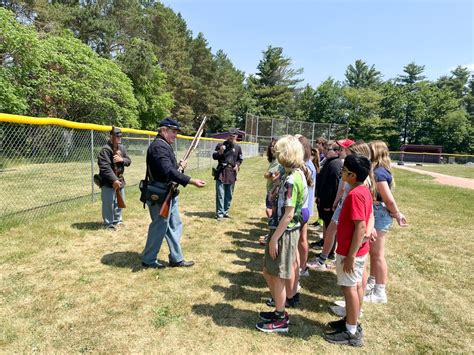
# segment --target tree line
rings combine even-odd
[[[65,0],[59,1],[19,0],[0,0],[0,112],[64,118],[75,121],[108,124],[154,130],[158,121],[170,114],[183,124],[184,132],[190,134],[196,129],[203,114],[209,117],[208,132],[221,131],[233,126],[243,127],[246,113],[278,118],[282,117],[313,122],[349,124],[351,139],[384,139],[392,149],[398,149],[401,143],[442,145],[445,152],[473,152],[474,78],[466,68],[459,66],[448,75],[431,82],[423,76],[424,66],[408,63],[396,78],[385,80],[375,67],[360,59],[347,67],[344,82],[339,82],[330,77],[315,88],[308,85],[301,87],[303,69],[295,69],[281,47],[268,46],[263,52],[255,73],[248,75],[237,69],[222,49],[213,53],[203,33],[193,36],[182,16],[156,0]]]

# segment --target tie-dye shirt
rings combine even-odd
[[[269,220],[269,229],[276,229],[285,212],[285,207],[295,207],[294,215],[287,227],[287,230],[291,230],[300,226],[301,222],[301,212],[303,207],[307,208],[308,196],[308,190],[306,180],[303,173],[300,169],[288,171],[282,176],[278,193],[278,197],[274,202],[274,206],[272,215]]]

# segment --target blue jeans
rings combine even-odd
[[[163,241],[163,238],[165,238],[170,251],[169,258],[169,262],[180,262],[184,260],[180,244],[180,240],[182,232],[182,222],[179,215],[178,204],[178,198],[176,197],[171,200],[171,204],[168,218],[166,219],[158,215],[162,204],[151,204],[151,202],[147,202],[149,211],[152,221],[149,226],[147,240],[143,254],[142,261],[147,264],[151,264],[155,262]]]
[[[228,215],[232,199],[233,192],[234,188],[234,184],[223,184],[220,180],[216,180],[216,217],[221,218],[225,215]]]
[[[102,186],[101,190],[102,208],[102,216],[105,226],[116,225],[122,223],[122,209],[117,207],[117,199],[115,189],[111,187],[106,186]],[[125,189],[121,187],[121,194],[125,202]]]

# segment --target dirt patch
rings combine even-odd
[[[393,165],[393,167],[400,169],[422,174],[429,175],[435,178],[438,183],[447,185],[460,187],[465,188],[474,189],[474,179],[464,178],[452,176],[444,174],[427,171],[408,167],[399,165]]]

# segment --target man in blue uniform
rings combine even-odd
[[[149,227],[147,241],[143,252],[142,263],[143,267],[158,268],[166,267],[156,259],[162,244],[163,238],[165,238],[169,247],[169,266],[174,267],[189,267],[194,265],[194,261],[185,261],[180,244],[180,240],[182,232],[182,222],[179,215],[178,204],[178,196],[171,198],[169,215],[167,219],[160,216],[161,203],[147,201],[147,203],[152,221]],[[199,179],[195,179],[181,173],[178,169],[178,164],[172,146],[180,129],[179,123],[169,117],[161,121],[159,125],[158,135],[148,148],[146,162],[147,160],[148,173],[150,181],[155,185],[166,188],[172,181],[184,187],[189,184],[201,188],[205,186],[206,182]],[[180,161],[179,165],[185,168],[187,163],[186,161]]]
[[[229,132],[230,134],[228,139],[222,143],[218,143],[213,154],[213,159],[218,161],[215,177],[216,183],[216,218],[219,222],[223,218],[230,218],[229,211],[232,199],[235,183],[237,179],[237,173],[243,160],[241,147],[236,143],[238,135],[237,129],[231,129]]]

